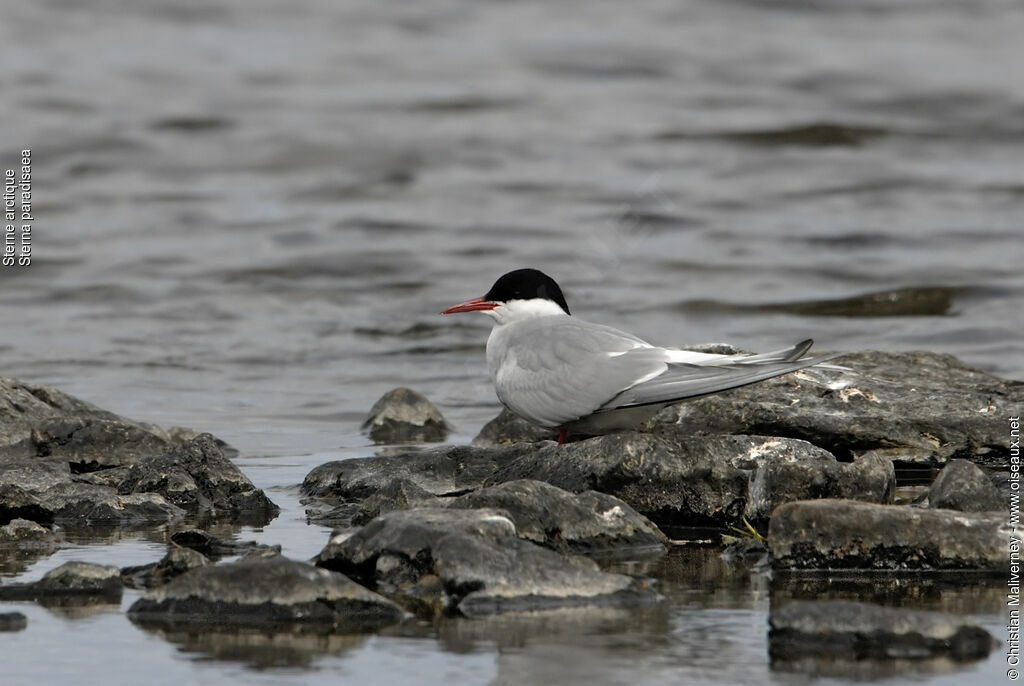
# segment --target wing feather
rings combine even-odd
[[[693,398],[751,384],[822,363],[839,356],[841,352],[809,358],[785,360],[771,359],[753,360],[749,357],[703,364],[670,364],[665,372],[655,378],[638,383],[616,396],[599,409],[603,411]]]
[[[664,351],[651,346],[643,340],[615,329],[560,316],[537,318],[518,323],[513,327],[495,327],[488,341],[488,363],[499,400],[514,413],[543,426],[557,426],[593,413],[614,397],[642,380],[656,377],[667,369]]]

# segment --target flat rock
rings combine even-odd
[[[4,460],[0,475],[0,521],[20,518],[46,524],[56,522],[68,527],[88,527],[96,524],[131,525],[170,521],[185,515],[183,510],[168,502],[161,495],[152,493],[120,494],[112,487],[93,483],[72,473],[67,462],[61,460],[16,458]]]
[[[459,495],[482,486],[484,481],[498,468],[533,450],[535,446],[521,444],[504,447],[494,448],[462,446],[444,446],[401,453],[328,462],[318,466],[306,475],[300,490],[306,496],[338,499],[344,502],[359,502],[403,480],[434,496]]]
[[[279,512],[279,508],[259,489],[226,457],[214,437],[208,434],[201,435],[162,454],[138,462],[132,466],[118,488],[119,494],[157,493],[176,506],[193,513],[237,514],[271,518]]]
[[[516,480],[482,489],[460,497],[449,503],[449,508],[470,510],[487,509],[499,510],[507,514],[514,524],[519,537],[564,553],[601,554],[628,552],[643,548],[663,551],[667,538],[655,525],[618,498],[594,491],[587,491],[577,495],[543,482],[531,480]]]
[[[488,483],[493,484],[519,479],[532,479],[546,482],[572,492],[592,490],[617,497],[660,526],[727,526],[738,522],[745,512],[749,473],[733,464],[749,467],[771,460],[777,455],[783,460],[792,455],[794,446],[790,440],[751,436],[690,436],[677,432],[658,434],[626,432],[593,438],[564,445],[542,444],[495,471]],[[801,444],[794,448],[823,452],[817,448]]]
[[[126,567],[121,569],[122,582],[127,586],[133,588],[149,588],[165,584],[184,573],[193,569],[211,564],[210,560],[202,554],[189,548],[181,547],[172,547],[162,559],[157,562],[138,566]]]
[[[767,516],[780,501],[813,495],[848,495],[885,501],[893,470],[886,460],[867,461],[855,466],[839,466],[830,453],[805,441],[776,437],[732,435],[694,436],[669,426],[654,434],[629,432],[601,436],[560,446],[550,442],[490,446],[449,446],[326,463],[313,469],[303,481],[302,493],[334,509],[309,511],[312,519],[346,525],[364,523],[384,512],[429,504],[433,498],[452,498],[502,483],[522,479],[545,482],[571,493],[594,491],[617,498],[658,525],[722,527],[737,524],[747,510],[748,480],[760,484],[753,514]],[[771,471],[776,465],[809,461],[818,465],[806,471]],[[765,488],[766,484],[789,487],[790,495]],[[856,481],[847,483],[846,469]],[[799,481],[804,478],[812,479],[809,485]]]
[[[36,560],[48,556],[58,549],[63,538],[62,529],[54,525],[44,526],[21,518],[12,520],[7,524],[0,527],[0,573],[13,576],[21,573]]]
[[[849,499],[882,504],[893,503],[896,484],[895,472],[892,461],[877,455],[866,455],[850,463],[840,463],[826,453],[829,458],[813,459],[781,459],[769,461],[756,470],[751,479],[745,516],[755,527],[763,527],[769,520],[776,507],[787,502],[827,498]]]
[[[120,599],[123,589],[120,577],[120,571],[117,567],[72,561],[47,572],[40,580],[35,582],[0,585],[0,600],[36,600],[44,603],[51,602],[58,604],[63,600],[70,598],[84,602],[116,602]]]
[[[355,526],[361,526],[383,513],[399,510],[409,509],[419,506],[437,505],[440,501],[432,494],[408,479],[395,479],[387,484],[386,486],[369,497],[360,504],[352,517],[350,523]]]
[[[921,659],[940,655],[961,661],[984,658],[992,649],[996,640],[986,630],[962,618],[942,613],[893,608],[866,603],[834,600],[830,601],[792,601],[770,612],[769,652],[772,660],[793,660],[807,656],[828,656],[862,659]]]
[[[388,392],[375,403],[362,427],[376,444],[436,442],[443,441],[448,434],[448,426],[442,414],[432,402],[423,395],[409,388],[399,387]]]
[[[27,617],[23,614],[19,612],[8,612],[6,613],[0,613],[0,632],[10,632],[24,630],[27,626]]]
[[[58,542],[58,538],[51,529],[25,519],[14,519],[0,528],[0,546],[8,546],[12,545],[23,546],[33,546],[54,547]]]
[[[143,457],[164,452],[175,443],[174,438],[158,426],[127,419],[50,387],[28,383],[7,377],[0,377],[0,465],[6,458],[23,458],[46,457],[78,465],[85,469],[132,464]]]
[[[128,613],[130,619],[145,626],[190,627],[212,629],[228,627],[261,627],[271,631],[276,629],[345,632],[371,631],[400,621],[405,613],[395,604],[355,583],[341,574],[279,556],[246,558],[232,563],[196,568],[148,592],[131,606]]]
[[[1024,382],[1008,381],[966,366],[952,356],[925,352],[892,353],[868,351],[848,354],[833,362],[851,368],[850,373],[810,368],[753,385],[689,401],[668,408],[658,417],[659,424],[675,424],[688,432],[759,434],[800,438],[825,448],[844,460],[871,450],[881,450],[894,459],[938,466],[953,458],[961,458],[989,466],[1006,468],[1009,456],[1004,418],[1010,416],[1012,408],[1024,406]]]
[[[399,555],[412,561],[426,553],[443,537],[457,532],[494,539],[516,535],[515,525],[505,512],[491,509],[479,509],[468,511],[459,511],[440,508],[420,508],[411,510],[391,512],[376,518],[354,532],[334,536],[315,559],[319,565],[345,573],[358,581],[372,575],[372,569],[380,555]]]
[[[272,546],[251,541],[237,541],[221,538],[200,529],[190,529],[176,532],[171,536],[171,541],[174,545],[193,550],[212,560],[217,560],[222,557],[240,555],[272,553],[280,553],[282,547],[278,544]]]
[[[503,511],[491,509],[461,510],[418,509],[384,514],[353,533],[334,537],[316,559],[318,566],[340,570],[424,617],[456,612],[470,617],[507,611],[590,605],[628,605],[652,603],[660,599],[646,580],[602,572],[592,560],[577,556],[567,557],[515,536],[515,525]]]
[[[473,446],[483,446],[504,445],[523,442],[532,443],[547,440],[556,440],[558,436],[558,430],[539,426],[528,421],[503,408],[500,414],[486,424],[472,441]]]
[[[950,461],[941,471],[929,489],[928,498],[929,507],[956,510],[968,512],[1005,511],[1009,508],[998,488],[982,469],[973,463],[965,460],[956,459]]]
[[[768,536],[773,568],[780,570],[868,569],[892,571],[921,570],[971,570],[1004,575],[1008,574],[1008,555],[1009,525],[1003,513],[969,513],[828,499],[788,503],[777,508],[771,519]]]

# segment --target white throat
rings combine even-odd
[[[556,315],[569,316],[558,304],[551,300],[543,298],[534,298],[523,300],[513,300],[503,303],[491,310],[484,311],[484,313],[493,318],[498,326],[539,317]]]

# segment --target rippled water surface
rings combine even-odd
[[[0,12],[0,167],[15,166],[21,148],[33,148],[36,216],[32,267],[0,270],[0,373],[53,385],[132,418],[211,431],[239,448],[241,468],[285,510],[268,528],[233,533],[283,545],[287,554],[308,558],[325,543],[327,530],[306,524],[295,486],[310,468],[327,460],[373,453],[358,426],[374,399],[397,384],[414,387],[437,401],[464,443],[498,410],[483,362],[484,317],[438,317],[442,307],[481,294],[502,271],[530,264],[562,282],[574,312],[667,344],[726,340],[748,349],[772,349],[810,335],[824,349],[936,349],[1007,377],[1024,378],[1021,257],[1024,229],[1024,6],[1015,0],[925,0],[488,3],[431,1],[417,3],[47,0],[6,4]],[[415,634],[346,638],[288,666],[269,667],[141,632],[115,608],[73,618],[28,604],[29,629],[1,640],[8,683],[108,683],[112,667],[137,682],[393,683],[458,679],[460,683],[805,683],[806,676],[768,667],[765,642],[768,589],[689,549],[674,554],[703,572],[659,572],[671,603],[658,614],[553,619],[546,627],[461,624]],[[86,541],[5,575],[33,579],[69,558],[125,565],[155,560],[164,550],[158,536],[125,533],[117,540]],[[1005,677],[998,648],[987,662],[962,668],[898,671],[895,677],[945,681]],[[1003,637],[998,588],[958,607]]]

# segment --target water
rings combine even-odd
[[[33,148],[35,217],[33,265],[0,271],[0,374],[47,383],[133,418],[211,431],[240,449],[239,465],[285,509],[267,529],[235,534],[277,544],[300,559],[320,550],[327,530],[306,524],[294,485],[319,462],[373,453],[357,428],[374,399],[397,384],[429,394],[455,426],[452,442],[467,442],[498,409],[484,370],[485,317],[437,317],[442,307],[483,293],[504,270],[529,264],[560,280],[575,314],[625,328],[661,344],[727,340],[748,349],[776,349],[809,335],[824,349],[935,349],[1010,378],[1024,378],[1020,268],[1024,196],[1024,75],[1012,67],[1024,60],[1024,8],[1014,0],[810,2],[474,3],[453,0],[382,6],[349,2],[53,0],[3,5],[0,26],[0,167],[16,166],[21,148]],[[748,579],[732,584],[709,556],[702,575],[663,578],[672,602],[661,618],[558,625],[507,645],[488,628],[345,640],[298,666],[261,668],[177,645],[134,628],[116,608],[74,619],[22,603],[30,628],[2,641],[9,683],[106,682],[111,669],[155,683],[397,681],[457,679],[469,684],[588,679],[594,683],[749,682],[803,683],[804,677],[768,669],[765,645],[767,591]],[[126,534],[115,541],[84,542],[4,575],[28,580],[71,558],[125,565],[155,560],[164,551],[159,535]],[[949,674],[900,677],[951,682],[1004,675],[998,648],[986,662]],[[966,612],[1003,637],[1002,608],[992,599]],[[818,302],[860,297],[856,317],[835,316],[850,308]],[[893,298],[861,297],[904,289]]]

